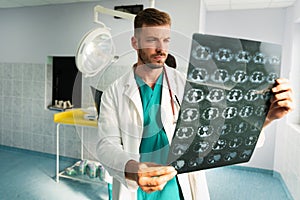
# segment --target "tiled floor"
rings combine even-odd
[[[5,200],[13,200],[17,199],[24,200],[82,200],[89,199],[91,200],[108,199],[106,184],[100,185],[89,184],[61,178],[59,183],[55,182],[55,157],[44,154],[21,151],[9,150],[0,148],[0,156],[1,160],[0,171],[1,175],[0,184],[0,199]],[[207,170],[207,179],[209,186],[209,190],[211,194],[211,200],[282,200],[289,199],[279,179],[275,178],[269,173],[262,173],[249,170],[243,170],[229,167]],[[61,165],[62,169],[70,164],[70,161],[62,160]]]

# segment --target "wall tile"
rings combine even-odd
[[[31,123],[32,131],[35,134],[43,134],[43,119],[37,116],[33,116],[32,119]]]
[[[12,79],[14,80],[18,80],[22,81],[23,79],[23,64],[19,64],[15,63],[13,64],[12,65]]]
[[[0,79],[2,80],[4,77],[5,76],[4,71],[4,63],[0,63]]]
[[[12,105],[13,107],[12,100],[14,98],[10,97],[4,97],[3,100],[3,113],[8,114],[12,113]]]
[[[32,150],[32,133],[24,132],[23,135],[23,148],[27,149]]]
[[[44,111],[44,103],[43,99],[41,100],[33,99],[31,103],[32,109],[32,116],[37,117],[42,117],[44,113],[45,109]]]
[[[50,65],[25,63],[0,63],[0,126],[0,144],[49,153],[55,153],[56,149],[56,125],[53,121],[53,115],[58,112],[49,111],[45,109],[45,98],[50,99],[51,99],[52,77],[52,66]],[[80,148],[81,140],[79,136],[80,129],[73,126],[63,126],[62,124],[61,128],[60,143],[61,155],[80,158]],[[86,138],[85,140],[88,147],[90,140],[94,140],[92,136]],[[90,89],[84,93],[90,95]],[[46,87],[47,87],[47,96],[45,97]],[[45,74],[45,70],[47,70],[47,74]],[[90,98],[89,103],[92,102]]]
[[[33,75],[34,71],[33,73],[33,68],[31,64],[24,64],[23,67],[23,80],[26,81],[32,81],[33,79]]]
[[[0,78],[0,97],[4,96],[3,95],[3,91],[5,86],[3,82],[5,81]]]
[[[2,141],[4,144],[4,145],[8,146],[12,146],[12,139],[13,141],[12,132],[10,128],[9,130],[1,129],[3,130],[2,135]]]
[[[32,115],[32,101],[31,99],[23,98],[22,99],[21,109],[20,107],[21,111],[21,113],[24,113],[22,114],[28,117],[31,117]]]
[[[3,79],[2,83],[4,87],[3,88],[2,92],[3,96],[8,97],[12,96],[13,84],[13,83],[12,79]]]
[[[12,146],[20,148],[24,147],[23,146],[23,133],[24,132],[20,131],[13,130],[12,133]]]
[[[12,115],[11,113],[5,113],[4,117],[2,119],[2,129],[5,130],[12,130],[13,126],[12,128],[12,118],[13,120]]]
[[[22,98],[19,98],[19,96],[17,97],[13,97],[12,100],[11,107],[11,111],[12,113],[21,115],[22,111],[21,113],[22,102]]]
[[[3,105],[3,100],[4,102],[3,98],[4,99],[1,95],[0,97],[0,113],[3,114],[4,112]]]
[[[44,152],[44,136],[40,134],[33,134],[32,137],[32,147],[34,151]]]
[[[80,158],[81,152],[81,145],[80,141],[69,140],[65,140],[65,155],[69,157],[76,158]]]
[[[34,82],[35,81],[40,81],[44,82],[45,80],[45,65],[43,64],[32,64],[31,69],[32,67],[32,72]]]
[[[44,119],[44,135],[47,136],[56,136],[56,124],[53,122],[49,120]]]
[[[12,127],[13,129],[11,130],[16,131],[20,132],[23,131],[23,126],[22,117],[21,113],[18,114],[17,112],[16,114],[12,114]]]
[[[40,81],[33,81],[32,84],[32,88],[31,95],[33,96],[30,96],[34,99],[40,99],[44,100],[45,92],[45,83]]]
[[[48,153],[55,154],[56,152],[56,137],[52,136],[44,136],[44,142],[43,147],[44,145],[44,151]]]
[[[32,133],[32,119],[31,115],[29,115],[23,114],[22,116],[22,120],[23,130],[24,132],[28,132]]]
[[[33,81],[31,80],[27,80],[23,81],[23,91],[22,95],[23,93],[23,98],[32,98],[33,90]]]
[[[3,78],[2,76],[3,79],[8,79],[8,80],[12,79],[13,72],[12,65],[11,63],[4,63],[2,70],[3,74]]]
[[[23,84],[22,80],[14,80],[12,83],[12,96],[15,97],[21,97],[23,94]]]

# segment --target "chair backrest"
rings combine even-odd
[[[99,116],[100,111],[101,97],[103,93],[103,92],[97,89],[92,86],[90,86],[94,100],[95,106],[98,114]]]

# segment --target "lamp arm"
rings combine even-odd
[[[94,19],[95,17],[94,21],[99,23],[98,18],[98,13],[101,13],[113,16],[115,16],[131,20],[133,21],[135,17],[135,15],[133,14],[128,13],[114,10],[102,7],[103,6],[98,5],[94,7]]]

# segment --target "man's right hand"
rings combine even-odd
[[[161,190],[163,189],[167,182],[173,178],[177,173],[177,172],[174,167],[170,166],[164,166],[153,163],[148,162],[140,163],[136,161],[132,160],[128,161],[125,167],[125,175],[128,179],[136,181],[136,182],[142,190],[149,193],[154,191]]]

